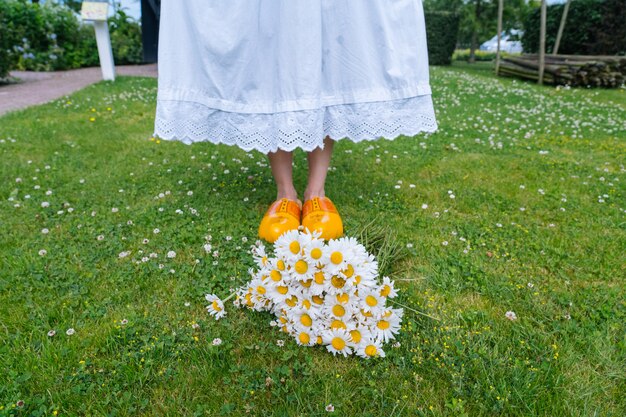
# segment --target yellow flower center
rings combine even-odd
[[[318,295],[313,295],[312,298],[313,302],[319,305],[322,305],[324,302],[324,298]]]
[[[300,251],[300,245],[298,241],[292,241],[289,246],[289,250],[294,254],[298,254]]]
[[[336,297],[337,301],[341,303],[348,303],[349,301],[349,295],[346,293],[341,293],[343,294],[338,294]]]
[[[333,347],[334,348],[339,351],[344,349],[346,345],[345,341],[341,338],[340,337],[336,337],[332,339],[331,344]]]
[[[303,305],[307,310],[311,308],[311,301],[307,300],[309,299],[304,299],[302,303]]]
[[[365,348],[365,352],[368,356],[372,357],[377,355],[377,350],[376,346],[373,345],[369,345]]]
[[[312,325],[312,321],[311,317],[307,314],[303,314],[300,319],[301,323],[305,326],[309,327]]]
[[[283,260],[278,260],[277,263],[277,268],[282,271],[285,270],[285,264]]]
[[[266,293],[266,289],[262,286],[258,286],[257,288],[257,292],[261,294],[265,294]]]
[[[310,253],[311,257],[316,260],[321,258],[322,254],[322,252],[320,248],[313,248]]]
[[[222,310],[217,300],[214,300],[212,303],[212,308],[217,311],[221,311]]]
[[[382,315],[382,317],[386,318],[391,316],[392,315],[392,311],[390,310],[385,311]]]
[[[306,288],[309,288],[312,284],[312,280],[310,279],[308,280],[300,281],[301,285]]]
[[[297,303],[298,298],[294,295],[286,300],[285,299],[286,304],[290,307],[294,307]]]
[[[353,276],[354,272],[354,269],[351,264],[348,264],[347,268],[341,271],[345,276],[349,278]]]
[[[331,262],[335,264],[336,265],[340,264],[343,260],[343,256],[341,252],[336,251],[332,253],[330,257]]]
[[[332,309],[333,314],[338,317],[342,317],[345,313],[345,309],[343,306],[339,305],[334,305]]]
[[[322,271],[315,272],[314,279],[316,283],[317,284],[321,285],[324,283],[325,277]]]
[[[317,336],[316,341],[317,344],[321,345],[323,342],[323,340],[321,336]]]
[[[302,333],[299,334],[299,339],[302,344],[308,344],[310,341],[310,335],[307,333],[302,332]]]
[[[288,287],[286,286],[277,286],[277,292],[283,295],[287,294],[288,290]]]
[[[362,337],[360,331],[355,329],[355,330],[350,331],[350,334],[353,342],[356,343],[360,343]]]
[[[342,278],[338,276],[333,276],[331,279],[331,284],[336,288],[343,288],[345,284],[345,280]]]
[[[253,304],[251,298],[251,294],[249,293],[245,295],[246,304],[249,306],[251,306]]]
[[[371,307],[373,307],[377,305],[378,304],[378,300],[373,296],[372,295],[368,295],[367,297],[366,295],[366,304]]]
[[[332,328],[330,329],[339,329],[341,328],[346,329],[347,327],[343,321],[339,320],[333,320],[330,327]]]
[[[360,275],[357,275],[355,278],[355,285],[356,285],[360,284],[361,280],[362,279]]]
[[[267,256],[263,256],[265,257],[262,257],[262,264],[265,265],[267,264],[268,260]]]
[[[286,318],[281,316],[280,318],[279,316],[279,321],[282,321],[280,322],[284,324],[288,321],[287,320]]]
[[[386,297],[390,294],[391,291],[391,287],[387,285],[384,285],[380,292],[381,296]]]
[[[276,282],[279,281],[282,277],[282,275],[280,271],[276,270],[272,270],[270,273],[270,276],[272,280]]]
[[[377,327],[382,330],[385,330],[389,328],[390,326],[389,322],[385,320],[381,320],[377,323]]]
[[[308,269],[308,264],[303,260],[298,260],[295,264],[295,269],[297,273],[302,274],[306,273]]]
[[[361,310],[361,314],[366,317],[372,317],[372,313],[371,312],[367,312],[363,310]]]

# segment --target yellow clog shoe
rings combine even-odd
[[[266,212],[260,224],[258,234],[260,238],[265,240],[270,243],[275,242],[277,238],[285,232],[290,230],[297,229],[300,225],[301,208],[297,201],[283,198],[272,203]]]
[[[302,211],[302,226],[312,232],[316,230],[321,231],[321,238],[327,240],[337,238],[343,236],[343,226],[341,218],[336,208],[331,200],[326,197],[313,197],[312,199],[305,201]]]

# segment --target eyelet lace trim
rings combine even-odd
[[[187,144],[206,141],[238,146],[246,151],[257,150],[262,153],[275,152],[279,149],[291,151],[298,147],[308,152],[324,146],[323,139],[328,136],[335,140],[347,138],[355,142],[383,138],[391,140],[401,135],[413,136],[421,132],[436,132],[438,128],[431,95],[427,94],[399,100],[335,105],[313,110],[292,111],[275,113],[244,113],[226,112],[193,102],[161,100],[157,101],[154,136],[166,140],[177,140]]]

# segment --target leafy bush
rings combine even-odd
[[[430,65],[450,65],[452,55],[456,46],[460,17],[457,13],[442,11],[431,11],[425,10],[425,19],[427,35],[428,49],[428,57]]]
[[[496,53],[494,52],[485,51],[479,50],[475,50],[475,61],[493,61],[496,57]],[[454,53],[452,59],[456,61],[469,61],[470,49],[457,49]]]
[[[68,7],[50,1],[44,4],[34,3],[24,0],[0,0],[0,25],[3,29],[0,38],[0,78],[7,75],[9,69],[44,71],[59,70],[99,65],[99,60],[93,26],[87,24],[82,24],[74,11]],[[142,63],[141,27],[134,21],[118,7],[115,14],[109,22],[114,59],[117,64]]]
[[[626,54],[626,2],[622,0],[578,0],[571,3],[558,52],[560,54],[576,54],[611,55]],[[537,54],[539,47],[540,9],[536,8],[527,17],[524,23],[524,34],[521,40],[525,51]],[[549,53],[553,50],[561,18],[564,8],[564,4],[554,4],[547,7],[546,28],[546,52]]]

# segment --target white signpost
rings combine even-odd
[[[81,9],[81,16],[83,20],[92,21],[94,26],[102,74],[104,80],[115,80],[115,70],[112,50],[108,25],[108,2],[105,0],[95,1],[83,1]]]

